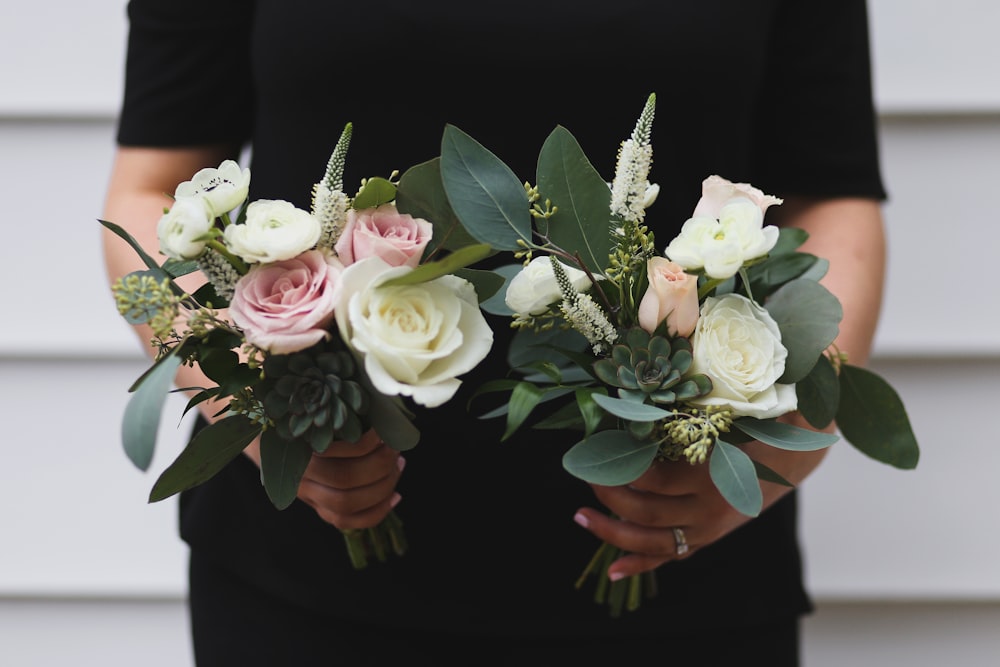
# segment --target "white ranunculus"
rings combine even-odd
[[[471,370],[484,359],[492,347],[493,333],[480,310],[474,287],[466,280],[448,275],[423,283],[399,286],[380,286],[388,280],[412,271],[409,266],[393,267],[375,255],[346,267],[340,278],[335,316],[341,337],[364,358],[364,367],[374,387],[383,394],[394,396],[411,396],[416,403],[430,407],[438,406],[451,399],[461,383],[457,377]]]
[[[226,160],[217,168],[208,168],[198,171],[191,179],[178,185],[175,191],[175,198],[195,196],[204,198],[214,216],[217,217],[229,212],[241,205],[248,195],[250,178],[250,169],[241,169],[234,160]]]
[[[233,224],[226,227],[224,237],[228,249],[249,263],[280,261],[290,259],[314,247],[319,239],[321,228],[319,221],[308,212],[297,208],[289,202],[278,200],[257,200],[248,206],[245,224]]]
[[[207,241],[206,235],[212,226],[213,220],[211,213],[202,199],[194,196],[176,199],[168,212],[161,217],[157,225],[157,233],[160,251],[168,257],[185,260],[198,258],[203,252]]]
[[[665,250],[665,255],[688,270],[703,269],[710,278],[723,279],[731,277],[747,262],[767,254],[778,240],[778,228],[772,225],[763,226],[763,213],[760,206],[747,197],[739,195],[730,199],[720,208],[717,218],[701,215],[690,218],[684,224],[679,235],[672,240]]]
[[[507,305],[514,313],[522,315],[539,315],[545,313],[551,304],[561,301],[562,295],[551,264],[552,260],[547,254],[534,258],[512,278],[506,292],[505,301]],[[576,291],[583,292],[590,288],[592,283],[584,271],[563,265],[565,271]]]
[[[781,335],[777,324],[766,310],[746,297],[736,294],[728,294],[721,297],[708,297],[703,304],[701,314],[691,340],[694,360],[688,373],[704,373],[712,379],[713,389],[708,395],[690,401],[696,405],[721,405],[730,407],[736,416],[746,416],[762,419],[776,417],[795,410],[797,401],[794,385],[775,383],[784,371],[787,351],[781,342]]]

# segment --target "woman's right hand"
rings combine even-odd
[[[401,499],[395,490],[405,462],[400,453],[383,442],[374,430],[368,430],[358,442],[333,441],[323,454],[314,454],[305,471],[298,490],[298,498],[313,508],[321,519],[342,530],[370,528],[378,524]],[[256,443],[247,449],[246,454],[259,465],[259,450]]]

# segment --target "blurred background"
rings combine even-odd
[[[996,276],[1000,246],[1000,43],[994,38],[1000,7],[994,0],[870,0],[876,101],[879,113],[884,174],[891,197],[885,208],[890,244],[888,291],[872,366],[896,387],[906,404],[923,453],[917,471],[903,472],[866,460],[846,443],[835,445],[827,461],[803,488],[803,535],[809,585],[819,609],[805,624],[805,665],[1000,665],[1000,533],[998,526],[1000,452],[991,420],[1000,404],[1000,290]],[[73,664],[190,666],[185,609],[185,547],[176,536],[174,501],[146,505],[149,487],[182,446],[181,401],[171,401],[163,419],[161,446],[148,474],[133,468],[120,449],[118,429],[128,386],[147,366],[139,343],[115,312],[103,274],[97,224],[112,155],[115,112],[120,97],[126,25],[123,0],[34,3],[0,0],[0,190],[5,213],[0,251],[0,284],[6,305],[0,317],[0,570],[0,663],[12,667]]]

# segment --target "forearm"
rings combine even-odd
[[[835,344],[837,349],[847,354],[851,364],[862,366],[867,364],[882,302],[886,253],[884,232],[879,203],[872,200],[860,199],[836,199],[815,201],[795,200],[769,210],[768,214],[782,212],[776,216],[780,225],[800,227],[809,233],[809,239],[800,249],[828,260],[830,264],[828,273],[821,282],[839,299],[843,308],[843,317]],[[748,455],[772,468],[793,484],[799,484],[822,462],[827,449],[811,452],[789,452],[755,442],[747,445]],[[765,494],[779,496],[788,488],[766,483]],[[811,428],[797,412],[787,419],[797,426]],[[825,430],[832,431],[835,425],[831,425]]]
[[[156,225],[165,207],[172,205],[170,196],[178,183],[191,177],[197,170],[207,166],[214,166],[231,153],[224,146],[173,150],[165,149],[123,148],[118,151],[110,179],[102,218],[123,227],[144,249],[150,256],[162,260],[158,247]],[[146,268],[135,252],[120,238],[108,230],[103,230],[102,241],[106,274],[110,284],[129,273]],[[180,387],[207,387],[213,384],[198,368],[185,365],[178,370],[175,384]],[[153,336],[152,331],[145,324],[133,327],[148,354],[153,355],[156,350],[149,344]],[[177,280],[183,287],[191,292],[204,281],[196,273]],[[207,402],[199,408],[208,419],[225,405]]]

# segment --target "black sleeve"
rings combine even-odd
[[[886,195],[880,173],[875,112],[873,103],[867,7],[864,0],[828,0],[822,1],[784,0],[776,14],[764,83],[764,91],[755,124],[753,154],[761,186],[771,192],[787,195],[825,196],[858,196],[884,199]]]
[[[254,4],[248,0],[131,0],[128,4],[129,32],[127,46],[124,95],[118,123],[117,140],[120,145],[172,147],[226,143],[240,146],[248,140],[253,123],[253,104],[250,43]]]

